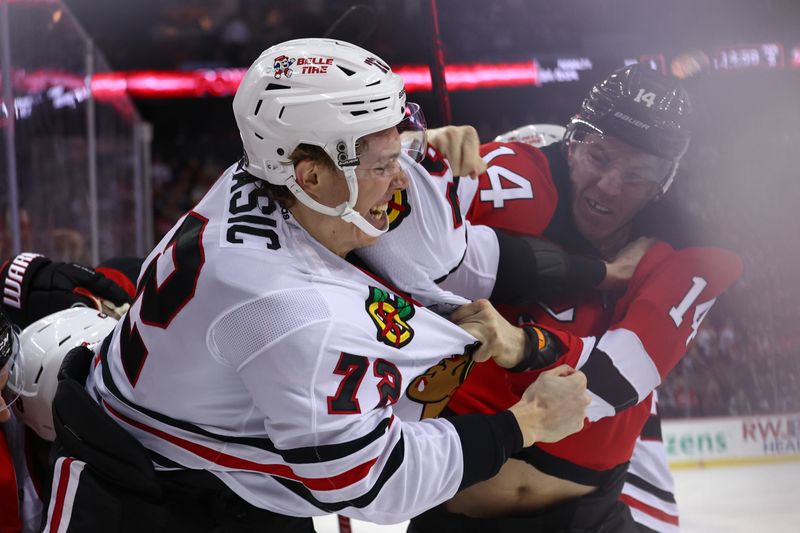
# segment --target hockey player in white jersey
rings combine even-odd
[[[323,39],[289,41],[266,50],[247,71],[233,102],[246,156],[227,170],[195,208],[182,218],[147,258],[133,306],[97,353],[75,350],[65,365],[54,405],[54,419],[63,454],[56,463],[46,531],[314,531],[310,516],[336,512],[380,523],[400,522],[453,496],[460,489],[492,476],[511,454],[534,441],[556,441],[582,427],[587,400],[583,375],[561,366],[534,383],[518,404],[501,413],[419,421],[442,408],[441,396],[453,391],[476,363],[491,357],[501,366],[515,367],[532,348],[525,332],[507,323],[473,321],[463,329],[399,294],[343,259],[352,249],[372,243],[388,228],[387,203],[408,181],[398,161],[403,153],[413,160],[423,154],[424,130],[417,107],[406,103],[402,80],[377,56],[347,43]],[[292,78],[275,76],[274,59],[282,55],[297,61]]]

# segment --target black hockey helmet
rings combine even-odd
[[[6,363],[10,360],[17,354],[19,347],[16,332],[13,325],[4,312],[0,309],[0,371],[5,367]]]
[[[0,309],[0,383],[4,383],[7,376],[11,380],[15,371],[22,376],[19,363],[20,346],[16,329],[4,312]],[[0,414],[9,409],[19,396],[18,392],[13,391],[8,387],[0,387],[2,394],[2,401],[0,401]]]
[[[679,161],[688,147],[690,136],[688,129],[688,116],[690,112],[689,96],[676,77],[666,76],[642,64],[636,63],[618,70],[592,88],[589,95],[583,100],[580,112],[571,119],[565,136],[566,146],[573,140],[579,140],[579,134],[590,133],[613,136],[673,163],[672,169],[661,184],[662,192],[666,192],[674,176]]]

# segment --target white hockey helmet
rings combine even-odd
[[[263,52],[247,71],[234,97],[233,108],[245,152],[244,167],[249,173],[272,184],[286,186],[300,202],[320,213],[339,217],[356,225],[368,235],[377,236],[386,231],[375,228],[354,210],[358,192],[355,170],[359,163],[355,142],[366,135],[397,126],[402,135],[403,148],[417,161],[424,156],[425,131],[424,118],[415,103],[407,105],[403,80],[382,60],[366,50],[346,42],[329,39],[312,38],[288,41],[274,46]],[[314,200],[301,189],[295,180],[294,167],[289,157],[299,144],[314,145],[324,149],[338,168],[344,172],[349,191],[349,200],[335,207],[326,206]]]
[[[92,345],[102,341],[113,329],[117,321],[110,317],[93,309],[77,307],[64,310],[43,318],[25,328],[20,335],[20,372],[12,369],[8,384],[9,389],[20,396],[13,407],[16,415],[42,438],[52,442],[55,438],[55,433],[51,408],[58,382],[57,375],[65,355],[73,348],[84,344]]]
[[[557,142],[563,139],[566,131],[566,127],[558,125],[541,123],[543,124],[529,124],[497,136],[494,140],[497,142],[519,142],[531,145],[538,148]]]

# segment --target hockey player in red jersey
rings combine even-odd
[[[677,251],[664,242],[656,242],[644,256],[626,290],[620,293],[592,292],[530,305],[504,305],[504,316],[521,321],[530,320],[584,336],[596,335],[572,364],[586,371],[593,403],[589,410],[590,423],[579,433],[556,444],[530,447],[519,458],[528,463],[508,465],[497,478],[452,502],[448,509],[478,517],[531,513],[533,523],[541,522],[544,530],[635,531],[626,509],[616,503],[633,446],[649,417],[653,390],[682,356],[717,297],[739,277],[742,264],[733,253],[713,248],[691,248]],[[668,190],[687,145],[688,97],[678,82],[637,64],[624,68],[594,87],[569,126],[564,142],[538,151],[519,144],[484,146],[484,157],[496,173],[511,172],[526,177],[534,197],[502,201],[509,192],[498,189],[487,174],[482,176],[468,215],[471,220],[518,234],[543,235],[569,249],[611,259],[638,233],[636,215]],[[449,405],[455,412],[495,410],[515,396],[514,391],[524,384],[527,376],[506,374],[487,364],[456,395]],[[500,263],[492,299],[514,304],[518,293],[512,281],[525,273],[523,263]],[[488,500],[487,494],[522,493],[531,488],[548,486],[541,478],[551,480],[550,490],[534,489],[529,498]],[[496,391],[487,386],[491,378],[508,385]],[[552,506],[572,497],[568,504]]]
[[[438,287],[473,298],[490,296],[509,320],[542,325],[572,349],[564,361],[586,372],[593,401],[588,413],[590,422],[582,431],[555,444],[535,445],[504,466],[498,476],[463,492],[446,505],[414,520],[410,531],[636,531],[627,507],[617,502],[633,447],[649,416],[653,390],[679,360],[716,298],[740,276],[741,263],[734,254],[715,248],[674,249],[662,241],[651,245],[624,291],[580,291],[568,296],[553,296],[549,286],[530,282],[530,272],[570,270],[571,264],[530,236],[544,236],[574,252],[611,260],[641,232],[636,216],[668,190],[689,139],[687,130],[688,96],[676,81],[637,65],[620,70],[594,88],[569,126],[564,142],[539,150],[520,143],[489,143],[481,148],[488,168],[478,181],[454,180],[464,211],[468,247],[445,276],[438,276]],[[493,412],[512,401],[537,372],[510,373],[490,364],[478,368],[447,404],[453,412]],[[460,309],[450,317],[458,321],[469,319]],[[491,226],[498,231],[487,233],[480,225]],[[474,249],[483,257],[476,261]]]
[[[656,392],[654,392],[650,416],[637,439],[629,462],[628,471],[620,499],[629,505],[634,520],[642,532],[675,533],[679,531],[679,519],[678,508],[674,494],[674,480],[669,469],[666,450],[662,439],[661,426]],[[561,141],[566,131],[565,127],[549,124],[537,124],[526,126],[499,136],[494,140],[500,142],[521,142],[532,145],[538,148]]]
[[[413,166],[423,147],[418,109],[406,103],[402,79],[373,54],[348,43],[326,39],[305,39],[281,43],[262,53],[245,75],[232,103],[246,156],[227,170],[192,211],[183,217],[147,258],[133,305],[97,353],[77,348],[65,362],[52,412],[63,454],[56,462],[46,531],[313,531],[311,516],[336,512],[377,522],[398,522],[448,499],[459,490],[493,475],[510,454],[537,440],[555,441],[582,427],[586,403],[582,373],[563,365],[542,375],[508,411],[419,421],[421,413],[431,413],[431,391],[447,392],[460,383],[483,353],[492,354],[501,366],[516,366],[531,348],[523,330],[504,322],[502,335],[475,336],[403,296],[344,260],[351,249],[372,243],[388,228],[387,203],[408,182],[399,160]],[[325,63],[327,70],[276,78],[273,60],[280,55]],[[438,368],[458,369],[458,380]],[[414,383],[413,399],[406,391]]]

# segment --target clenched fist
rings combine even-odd
[[[556,442],[582,429],[586,413],[586,409],[591,400],[586,391],[586,378],[584,374],[566,365],[562,365],[543,373],[527,388],[519,402],[509,409],[516,417],[523,436],[523,444],[526,448],[536,442]]]
[[[428,130],[427,135],[428,142],[443,154],[450,164],[454,176],[469,176],[474,178],[486,171],[486,164],[481,157],[479,152],[480,142],[477,132],[473,126],[448,126],[444,127]]]

